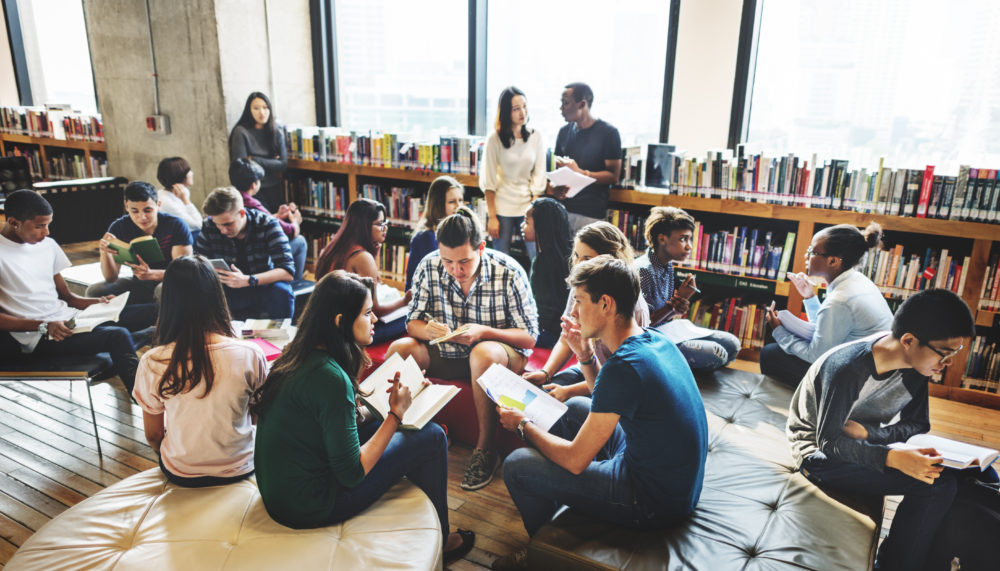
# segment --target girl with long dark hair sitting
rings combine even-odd
[[[561,334],[561,319],[569,291],[566,281],[569,271],[568,261],[572,252],[572,237],[566,210],[557,200],[550,198],[541,198],[534,201],[525,214],[522,230],[525,241],[535,243],[537,248],[537,256],[531,261],[530,280],[538,311],[540,333],[535,346],[542,348],[551,348],[558,341]]]
[[[402,384],[386,378],[391,412],[383,422],[371,421],[359,427],[359,376],[370,362],[363,348],[372,342],[375,319],[371,294],[372,280],[335,270],[318,281],[300,320],[297,334],[274,364],[265,386],[257,392],[252,410],[260,417],[256,443],[257,482],[266,511],[278,522],[293,528],[315,528],[345,521],[369,507],[404,476],[428,495],[435,507],[441,523],[446,560],[462,557],[473,546],[474,534],[463,530],[449,534],[447,495],[447,439],[441,427],[431,422],[419,431],[397,432],[400,420],[411,404],[411,392]]]
[[[150,444],[160,455],[160,468],[171,483],[189,487],[211,486],[244,479],[254,472],[254,429],[248,410],[251,394],[263,384],[267,374],[264,354],[256,345],[233,338],[228,307],[218,276],[207,259],[201,256],[183,256],[172,261],[165,272],[153,347],[140,359],[133,396],[143,410],[145,435]]]

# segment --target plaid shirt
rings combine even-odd
[[[194,251],[209,258],[222,258],[229,264],[235,264],[245,275],[257,274],[277,268],[285,269],[290,275],[294,276],[294,264],[288,240],[275,218],[256,210],[246,209],[245,239],[241,240],[224,237],[209,217],[205,219],[194,247]]]
[[[498,329],[524,329],[534,338],[538,337],[537,309],[528,278],[523,268],[508,255],[486,248],[481,259],[481,268],[466,297],[456,279],[446,272],[438,250],[428,254],[418,265],[413,281],[413,296],[407,319],[428,321],[433,319],[454,329],[465,323],[479,324]],[[467,358],[472,347],[453,343],[442,343],[438,345],[442,358]],[[519,354],[530,355],[529,349],[514,348]]]
[[[653,252],[648,249],[644,255],[636,259],[635,266],[639,274],[641,291],[649,307],[651,313],[663,308],[673,296],[675,284],[675,276],[672,262],[669,262],[664,266]]]

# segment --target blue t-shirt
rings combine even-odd
[[[148,265],[152,269],[165,269],[172,259],[171,252],[173,246],[184,246],[192,244],[192,237],[186,223],[176,216],[158,212],[157,217],[157,225],[152,236],[157,240],[164,257],[164,261]],[[131,219],[127,214],[113,222],[107,231],[124,242],[128,242],[145,234]]]
[[[641,334],[628,338],[602,367],[596,380],[591,409],[594,413],[614,413],[620,415],[619,423],[625,434],[624,462],[635,486],[638,502],[663,514],[689,514],[694,508],[701,493],[707,450],[707,421],[703,402],[691,371],[677,347],[656,329],[647,329]]]
[[[438,246],[435,232],[430,230],[423,230],[416,233],[412,236],[408,255],[405,286],[406,291],[411,289],[414,274],[417,267],[426,255],[437,250]]]
[[[603,120],[598,119],[592,126],[586,129],[579,129],[576,123],[570,123],[561,128],[557,136],[555,151],[557,155],[574,159],[580,168],[589,171],[606,171],[605,160],[620,160],[622,156],[620,133],[616,128]],[[595,182],[583,189],[575,196],[561,201],[568,212],[604,220],[606,216],[610,185]]]

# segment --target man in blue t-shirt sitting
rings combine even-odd
[[[155,290],[162,282],[164,271],[172,259],[193,253],[192,236],[186,224],[179,218],[159,211],[160,203],[156,189],[149,182],[135,181],[127,185],[124,192],[125,215],[113,222],[99,242],[101,270],[106,282],[90,285],[85,294],[90,297],[99,297],[131,292],[128,303],[149,303],[154,301]],[[114,251],[109,246],[110,241],[116,238],[126,243],[143,236],[155,237],[164,259],[156,262],[143,260],[140,255],[140,264],[125,263],[132,269],[132,277],[119,277],[120,264],[114,260]]]
[[[503,477],[529,535],[534,535],[562,504],[610,523],[638,529],[662,528],[676,523],[692,512],[700,496],[707,452],[707,422],[703,404],[692,373],[676,346],[657,330],[643,330],[634,320],[634,307],[640,294],[639,278],[629,265],[605,255],[578,264],[567,281],[573,289],[572,321],[563,317],[563,337],[577,356],[593,398],[575,397],[567,401],[570,410],[546,433],[515,409],[499,408],[500,421],[507,430],[516,430],[532,447],[515,450],[504,462]],[[591,341],[599,338],[613,353],[597,373]],[[524,567],[526,550],[498,560],[493,569]]]

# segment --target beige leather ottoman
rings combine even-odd
[[[708,416],[709,442],[703,490],[696,511],[681,525],[655,532],[639,532],[607,525],[565,509],[532,538],[527,559],[532,569],[701,570],[856,570],[871,569],[880,529],[883,502],[881,497],[830,497],[795,470],[784,430],[792,390],[762,375],[724,369],[696,377]],[[663,435],[665,446],[670,442],[670,435]]]
[[[420,489],[405,480],[393,487],[381,500],[360,515],[342,524],[311,530],[293,530],[274,522],[266,513],[253,478],[235,484],[191,490],[168,483],[158,469],[151,469],[126,479],[98,493],[53,519],[25,542],[8,563],[8,570],[70,570],[93,569],[138,570],[278,570],[307,571],[317,569],[361,570],[366,569],[442,569],[442,549],[439,523],[432,503]]]

